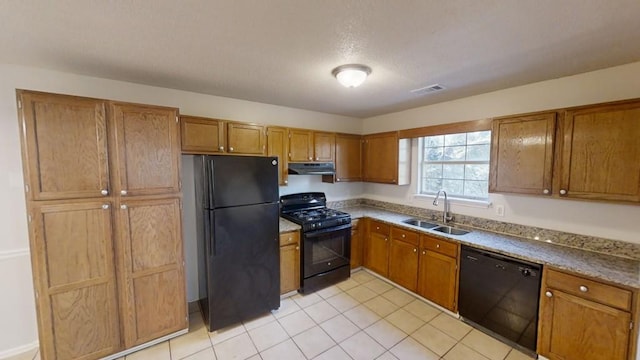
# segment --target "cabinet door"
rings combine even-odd
[[[622,311],[553,289],[546,288],[549,297],[542,295],[540,305],[540,317],[538,345],[538,350],[540,354],[552,360],[626,360],[629,346],[631,317],[630,313]]]
[[[112,103],[114,145],[115,155],[113,161],[117,166],[117,192],[122,195],[146,195],[168,193],[176,193],[180,191],[180,150],[179,129],[177,109],[130,104]]]
[[[365,264],[366,267],[386,277],[388,276],[388,267],[389,245],[389,236],[378,233],[370,232],[369,240],[366,245]]]
[[[279,161],[278,173],[279,175],[279,185],[287,185],[288,181],[288,133],[286,128],[278,127],[267,127],[267,156],[277,156]]]
[[[362,181],[362,138],[359,136],[339,134],[336,135],[335,154],[335,160],[336,172],[335,177],[337,182],[356,181]]]
[[[225,122],[221,120],[196,117],[186,116],[180,116],[181,132],[181,141],[182,153],[193,154],[216,154],[225,152]]]
[[[562,124],[563,136],[560,185],[560,196],[575,198],[640,202],[640,147],[638,143],[640,136],[640,102],[598,106],[566,111]]]
[[[313,143],[313,132],[308,130],[296,129],[289,129],[289,161],[296,162],[308,162],[313,160],[313,154],[314,150]]]
[[[457,259],[432,251],[422,248],[419,263],[419,272],[418,293],[422,296],[437,304],[454,312],[456,311],[457,275]]]
[[[552,189],[553,146],[556,124],[556,112],[496,120],[492,124],[491,165],[489,191],[494,192],[502,192],[528,194],[551,195]]]
[[[298,242],[280,247],[280,277],[281,295],[299,289],[300,285],[300,247]]]
[[[389,262],[389,279],[393,281],[407,289],[415,292],[417,287],[418,269],[418,249],[415,245],[402,241],[393,238],[390,245]]]
[[[176,198],[155,200],[122,200],[117,211],[117,223],[120,237],[118,246],[120,294],[121,308],[123,309],[124,335],[126,347],[131,347],[188,327],[181,225],[180,200]]]
[[[48,202],[32,203],[33,211],[31,246],[34,282],[37,290],[38,327],[42,357],[46,359],[95,359],[121,351],[119,316],[115,274],[111,220],[112,207],[109,201],[92,201],[77,203]]]
[[[364,137],[364,159],[363,163],[364,173],[364,180],[368,182],[389,183],[393,184],[398,182],[398,141],[397,132],[390,132],[381,134],[369,135]]]
[[[359,228],[358,220],[352,220],[351,241],[351,253],[350,265],[351,269],[353,269],[362,266],[363,251],[363,247],[362,234]]]
[[[315,161],[330,162],[334,161],[335,138],[335,134],[331,133],[319,132],[314,132],[314,151]]]
[[[69,96],[19,91],[20,114],[24,163],[25,179],[28,185],[27,197],[32,200],[45,200],[98,197],[108,195],[110,191],[107,149],[107,125],[105,105],[104,101]]]
[[[228,141],[228,152],[232,154],[261,155],[266,155],[266,144],[265,127],[262,125],[239,123],[227,123]]]

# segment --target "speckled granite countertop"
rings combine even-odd
[[[300,226],[292,222],[281,217],[279,219],[279,229],[280,233],[281,233],[300,230],[301,228]]]
[[[474,228],[465,227],[454,223],[449,225],[473,231],[467,234],[458,236],[445,234],[406,224],[401,221],[414,217],[377,208],[362,206],[340,208],[340,210],[350,213],[353,218],[368,217],[401,227],[428,234],[433,236],[456,241],[462,244],[499,253],[521,259],[589,276],[618,284],[640,289],[640,261],[636,260],[572,248],[555,244],[491,232]],[[430,219],[423,219],[432,222]]]

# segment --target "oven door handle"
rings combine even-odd
[[[319,230],[308,232],[304,232],[304,236],[307,237],[315,237],[323,234],[342,230],[349,229],[353,226],[349,222],[349,224],[342,225],[335,227],[327,228]]]

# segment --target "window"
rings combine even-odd
[[[418,190],[419,194],[434,195],[440,190],[445,190],[449,196],[468,199],[483,200],[488,199],[488,186],[490,153],[491,131],[479,131],[475,132],[420,137],[419,142],[420,155],[419,160],[419,179]]]

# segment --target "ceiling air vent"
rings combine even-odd
[[[410,92],[414,94],[421,95],[427,94],[443,90],[445,89],[445,87],[439,84],[434,84],[428,86],[416,89],[411,90]]]

